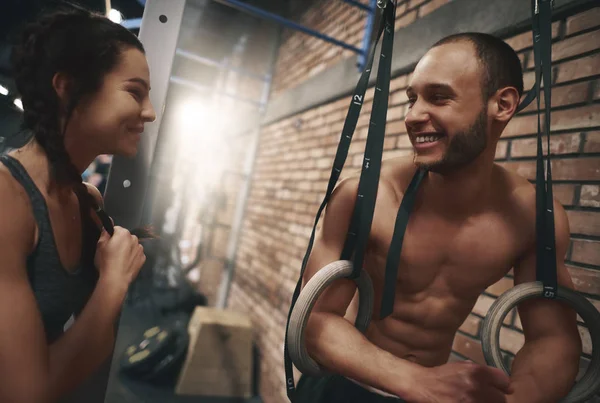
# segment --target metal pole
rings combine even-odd
[[[276,22],[288,28],[294,29],[347,49],[351,50],[360,55],[362,51],[358,48],[321,33],[317,31],[313,30],[277,15],[263,10],[257,7],[255,7],[237,0],[213,0],[220,3],[260,17],[266,19]]]
[[[112,216],[116,224],[129,229],[137,227],[141,224],[146,200],[146,194],[158,135],[164,112],[164,106],[182,19],[186,2],[185,0],[171,0],[167,2],[159,0],[148,0],[145,7],[139,37],[146,49],[146,56],[150,69],[150,76],[152,87],[150,98],[156,112],[156,120],[145,125],[145,130],[141,138],[137,155],[133,158],[115,156],[111,165],[104,197],[106,212]]]
[[[252,176],[259,144],[261,128],[259,120],[256,126],[252,131],[251,143],[245,163],[244,171],[242,174],[245,180],[239,193],[228,243],[227,253],[223,269],[222,278],[216,304],[218,308],[222,309],[226,308],[235,270],[237,252],[239,245],[242,227],[252,182]],[[275,67],[276,57],[279,46],[280,35],[273,42],[271,56],[271,64],[268,76],[272,77]],[[271,86],[272,81],[268,81],[264,86],[263,97],[263,103],[267,101]],[[262,109],[261,116],[264,111]]]
[[[376,11],[377,9],[377,0],[370,0],[371,7],[368,12],[366,24],[363,38],[361,54],[358,59],[358,69],[362,71],[364,68],[367,61],[368,53],[372,38]]]

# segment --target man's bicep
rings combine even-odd
[[[313,247],[306,268],[303,278],[303,286],[320,270],[325,266],[340,259],[347,234],[354,207],[357,185],[354,180],[342,182],[335,191],[322,218],[322,223],[317,233]],[[319,298],[313,310],[338,313],[343,316],[356,291],[356,285],[353,280],[342,279],[332,282]]]
[[[566,331],[573,330],[576,323],[576,313],[570,306],[564,303],[542,297],[521,302],[518,306],[518,311],[525,335],[528,339],[560,334]],[[570,233],[568,219],[563,207],[559,203],[554,202],[556,260],[557,282],[559,286],[570,289],[574,289],[574,285],[569,272],[565,264],[565,257],[570,241]],[[536,281],[536,245],[534,242],[514,267],[514,281],[515,285]]]

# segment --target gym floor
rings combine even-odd
[[[175,395],[173,387],[163,386],[132,380],[120,372],[118,359],[129,345],[135,341],[139,341],[140,337],[145,330],[161,322],[161,318],[154,313],[155,311],[147,299],[133,303],[126,303],[123,310],[115,348],[115,353],[111,369],[108,386],[104,402],[109,403],[210,403],[263,403],[259,396],[248,399],[214,397],[182,396]]]

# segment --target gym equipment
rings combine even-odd
[[[352,261],[336,261],[324,267],[316,273],[314,277],[308,282],[300,296],[292,313],[286,341],[292,361],[302,373],[318,376],[323,374],[319,366],[309,355],[305,347],[305,339],[304,330],[313,307],[320,295],[334,280],[349,277],[352,273]],[[367,330],[371,317],[374,299],[374,292],[372,282],[367,272],[363,269],[357,281],[360,302],[356,322],[356,328],[363,333]]]
[[[253,332],[251,323],[248,317],[237,312],[215,308],[201,307],[196,307],[188,326],[190,340],[189,349],[174,390],[177,395],[189,395],[240,398],[248,398],[252,397],[253,373]]]
[[[551,85],[552,47],[551,41],[552,33],[552,0],[531,0],[536,83],[524,102],[530,102],[537,97],[538,125],[536,192],[536,234],[537,246],[536,275],[537,281],[518,285],[501,295],[492,305],[482,324],[482,344],[484,356],[487,363],[510,373],[503,362],[499,344],[499,334],[504,319],[509,312],[522,301],[534,298],[543,298],[554,299],[569,304],[580,316],[588,327],[593,346],[592,359],[585,374],[560,403],[571,403],[585,401],[600,391],[600,312],[584,297],[578,293],[557,285],[557,270],[552,185],[550,150]],[[547,172],[545,177],[544,172],[541,121],[540,116],[540,89],[542,80],[544,84],[545,118],[544,132],[548,141]]]
[[[383,9],[378,33],[369,53],[367,65],[359,80],[352,98],[336,154],[325,197],[317,213],[308,248],[304,257],[300,276],[294,292],[287,323],[284,350],[287,392],[288,398],[292,401],[295,390],[292,361],[300,371],[315,374],[321,374],[322,370],[308,355],[305,348],[303,332],[313,305],[320,294],[331,281],[344,276],[356,282],[360,292],[359,313],[355,325],[361,332],[367,329],[370,319],[373,301],[371,281],[362,268],[363,259],[373,216],[383,150],[390,82],[396,6],[394,1],[379,1],[378,8]],[[300,297],[300,291],[302,280],[315,237],[318,220],[332,193],[344,165],[363,102],[368,83],[377,45],[382,34],[383,38],[370,123],[355,207],[340,261],[334,262],[318,272],[307,284]],[[417,187],[425,173],[418,170],[411,183],[413,196],[405,196],[398,214],[393,243],[395,247],[390,247],[390,251],[395,251],[387,257],[386,284],[397,268],[404,231],[400,228],[406,225]],[[390,290],[386,288],[382,309],[391,312],[390,308],[386,306],[393,297],[388,297]]]
[[[189,336],[187,330],[187,318],[177,318],[165,324],[152,327],[146,330],[139,341],[129,346],[122,355],[120,362],[121,371],[131,378],[143,381],[150,381],[163,384],[172,383],[181,368],[182,363],[189,344]]]

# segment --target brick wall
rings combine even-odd
[[[256,329],[256,340],[260,353],[260,392],[265,403],[282,403],[287,401],[284,388],[283,347],[286,318],[318,205],[322,201],[349,100],[344,98],[282,120],[263,128],[236,264],[236,275],[229,302],[230,308],[248,313]],[[555,195],[567,210],[571,228],[571,245],[566,256],[568,268],[578,290],[600,308],[600,7],[556,22],[553,26],[554,85],[552,103],[552,150],[556,154],[553,167]],[[514,119],[507,128],[498,147],[497,158],[498,163],[530,179],[535,177],[535,137],[538,121],[531,106]],[[494,299],[513,285],[511,274],[486,290],[456,335],[453,349],[455,358],[484,363],[479,338],[481,321]],[[384,158],[412,154],[404,123],[407,100],[404,91],[409,75],[392,79]],[[292,35],[282,47],[280,68],[291,60],[303,65],[304,75],[291,81],[278,80],[279,91],[306,78],[311,70],[309,60],[332,49],[320,42],[313,48],[291,46]],[[359,169],[362,159],[373,92],[371,88],[368,92],[345,169]],[[522,344],[523,337],[518,316],[513,312],[507,318],[501,334],[501,346],[509,363]],[[505,39],[518,51],[526,71],[526,88],[533,84],[531,33],[527,32]],[[400,3],[399,18],[414,19],[445,2],[412,0]],[[589,358],[591,346],[584,324],[580,323],[585,357]],[[310,18],[310,10],[304,18]]]
[[[297,31],[286,31],[281,45],[273,83],[273,94],[276,95],[286,89],[293,87],[341,60],[350,57],[357,57],[354,52]],[[367,18],[367,12],[340,0],[319,0],[298,19],[298,23],[356,47],[362,48]],[[396,15],[396,29],[406,26],[450,1],[448,0],[399,0]],[[369,4],[370,0],[358,0],[364,4]]]

